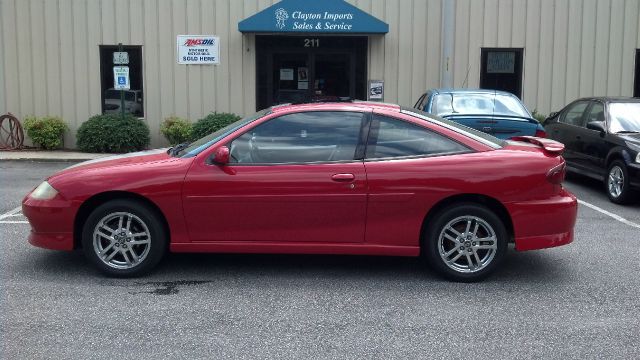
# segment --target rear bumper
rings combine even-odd
[[[22,207],[22,212],[28,220],[31,226],[31,232],[28,238],[29,243],[38,247],[56,250],[71,250],[74,248],[73,233],[73,225],[75,210],[69,201],[57,197],[51,200],[37,200],[27,197],[23,200]]]
[[[515,248],[519,251],[533,250],[566,245],[573,241],[575,224],[577,215],[577,200],[575,196],[563,188],[558,195],[548,199],[506,204],[512,217],[515,239]]]

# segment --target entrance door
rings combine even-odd
[[[484,89],[499,90],[509,92],[522,99],[522,59],[523,49],[519,48],[483,48],[481,51],[481,65],[480,88]]]
[[[322,52],[313,51],[308,53],[294,52],[274,52],[269,55],[272,65],[268,85],[270,99],[268,100],[271,105],[287,103],[303,103],[325,101],[336,101],[342,98],[356,99],[354,60],[355,56],[353,52],[332,51]]]
[[[355,99],[366,99],[366,69],[367,37],[340,37],[324,36],[309,38],[298,36],[256,36],[257,56],[257,108],[261,109],[277,104],[322,101],[335,101],[343,97]]]
[[[273,53],[272,58],[273,64],[271,77],[272,89],[272,102],[275,104],[308,102],[310,97],[309,89],[309,55],[302,53]]]
[[[342,97],[355,98],[355,70],[353,67],[353,53],[319,53],[313,54],[314,62],[314,69],[313,78],[314,90],[312,96],[312,101],[335,101]]]

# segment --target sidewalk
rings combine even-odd
[[[102,157],[114,155],[115,154],[92,153],[88,153],[73,151],[60,150],[52,151],[30,150],[17,150],[15,151],[0,151],[0,161],[8,160],[23,161],[63,161],[72,162],[90,160]]]

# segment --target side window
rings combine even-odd
[[[232,141],[230,148],[231,162],[242,164],[267,164],[347,161],[353,160],[358,142],[362,124],[365,118],[364,114],[355,112],[302,112],[281,116],[259,125]]]
[[[381,116],[376,116],[372,123],[366,151],[366,159],[431,155],[446,154],[468,152],[469,148],[451,139],[419,126],[397,119]]]
[[[584,119],[583,115],[589,103],[589,102],[585,101],[581,101],[572,105],[561,115],[559,121],[571,125],[580,126],[584,126]]]
[[[604,112],[604,104],[598,101],[594,101],[593,104],[586,117],[586,121],[584,125],[586,128],[586,123],[594,121],[604,122],[605,121]]]

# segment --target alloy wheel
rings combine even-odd
[[[149,229],[143,220],[134,214],[127,212],[114,212],[103,217],[96,225],[93,232],[93,249],[100,260],[108,266],[115,269],[131,269],[143,262],[149,253],[151,246],[151,238]]]
[[[624,187],[624,173],[620,166],[616,165],[610,169],[609,175],[607,181],[607,188],[609,192],[612,197],[616,198],[620,197],[623,191]]]
[[[443,262],[451,269],[457,272],[466,273],[475,273],[485,268],[491,263],[495,256],[497,251],[497,238],[494,230],[487,221],[479,217],[473,216],[460,216],[448,222],[443,228],[438,238],[438,251]]]

